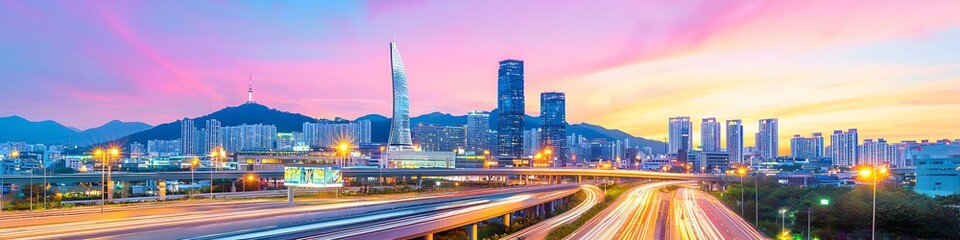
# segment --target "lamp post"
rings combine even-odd
[[[105,166],[102,165],[101,172],[101,204],[101,213],[105,212],[104,211],[103,204],[105,201],[105,170]],[[94,150],[94,158],[99,157],[101,162],[105,162],[105,159],[103,150],[99,148],[98,148]]]
[[[747,171],[746,167],[740,166],[737,170],[737,175],[740,176],[741,192],[741,216],[743,216],[745,212],[744,207],[745,209],[745,188],[743,184],[743,181]]]
[[[199,164],[199,160],[196,156],[191,162],[191,184],[195,184],[195,171],[197,167]]]
[[[106,181],[104,186],[105,190],[104,194],[112,191],[109,186],[112,186],[112,166],[111,162],[115,156],[119,156],[120,151],[117,147],[113,147],[109,149],[109,153],[105,155],[105,159],[104,163],[106,166]],[[103,208],[105,204],[105,201],[102,202],[101,207],[103,213]],[[102,200],[105,198],[102,193]]]
[[[858,169],[859,176],[865,180],[869,179],[872,183],[872,210],[871,239],[875,239],[876,223],[876,196],[878,181],[881,178],[885,177],[889,172],[888,166],[865,166]]]
[[[339,166],[344,168],[347,156],[350,147],[349,144],[345,142],[341,142],[337,147],[338,152],[341,154],[340,162]]]
[[[759,228],[759,213],[758,209],[759,203],[759,190],[758,186],[760,176],[758,175],[754,177],[755,179],[755,203],[754,201],[755,209],[755,226]]]
[[[386,166],[385,161],[384,163],[385,158],[384,155],[384,151],[386,147],[382,146],[378,149],[380,149],[380,165],[378,169],[379,174],[378,181],[379,186],[383,186],[384,181],[383,180],[383,175],[382,177],[383,170]]]
[[[222,148],[223,147],[219,147],[211,150],[210,157],[210,165],[209,163],[210,171],[210,198],[214,200],[214,176],[215,164],[216,160],[221,153],[224,152]]]
[[[779,212],[781,216],[781,229],[780,233],[781,235],[785,233],[785,214],[787,210],[785,209],[780,209]]]

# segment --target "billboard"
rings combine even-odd
[[[289,186],[308,187],[315,187],[319,188],[330,187],[343,187],[343,181],[341,171],[338,167],[284,167],[284,184]]]

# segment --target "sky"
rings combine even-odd
[[[195,117],[246,101],[247,82],[252,78],[255,101],[271,107],[321,118],[353,118],[372,113],[391,115],[391,95],[388,42],[396,40],[408,73],[412,115],[441,111],[459,115],[471,110],[495,108],[497,62],[504,59],[524,59],[527,114],[539,115],[539,92],[560,91],[567,94],[567,120],[571,123],[589,122],[658,141],[667,137],[667,118],[690,115],[698,132],[700,118],[743,119],[747,146],[752,145],[759,118],[779,118],[780,153],[787,153],[791,135],[857,128],[862,138],[885,138],[891,141],[960,138],[960,5],[960,1],[735,1],[731,0],[461,1],[0,1],[0,116],[17,115],[34,121],[51,119],[84,130],[114,119],[158,124],[185,117]]]

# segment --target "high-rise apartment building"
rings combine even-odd
[[[440,151],[452,151],[461,149],[465,149],[466,143],[466,128],[461,126],[445,126],[441,129],[440,142]]]
[[[180,140],[181,144],[181,153],[185,155],[192,155],[199,154],[199,151],[197,151],[197,141],[196,130],[193,119],[185,118],[181,120],[181,136]]]
[[[727,120],[726,122],[727,134],[726,149],[729,154],[730,162],[744,164],[744,153],[743,126],[741,120],[737,119],[733,120]]]
[[[223,146],[223,138],[221,134],[221,124],[218,120],[214,119],[210,119],[205,122],[204,135],[204,146],[203,151],[207,152],[212,150]]]
[[[524,74],[523,61],[517,60],[506,60],[499,62],[500,66],[498,72],[498,103],[497,154],[503,156],[517,157],[522,155],[523,137],[525,108],[524,97]]]
[[[795,135],[791,139],[791,157],[796,158],[802,158],[806,159],[821,158],[824,156],[824,139],[821,133],[812,133],[811,137],[803,137],[799,134]]]
[[[701,147],[704,152],[716,152],[721,151],[721,124],[714,118],[703,118],[701,125]]]
[[[566,127],[567,123],[565,119],[565,94],[561,92],[545,92],[541,94],[541,107],[540,116],[543,122],[542,129],[542,133],[540,143],[540,148],[547,148],[551,149],[553,158],[560,160],[558,165],[562,166],[566,165],[566,155],[567,151],[566,136]]]
[[[361,120],[352,122],[346,121],[324,121],[316,123],[303,123],[302,131],[304,143],[308,146],[315,147],[327,147],[337,145],[341,143],[346,143],[355,146],[365,143],[370,143],[370,138],[371,124],[369,120]]]
[[[756,136],[756,145],[759,157],[765,159],[774,159],[778,157],[778,119],[761,119],[759,122],[759,130]]]
[[[412,138],[414,145],[418,146],[423,151],[440,151],[441,145],[442,126],[435,124],[427,124],[421,123],[414,127],[413,132]]]
[[[393,93],[393,115],[391,119],[391,126],[387,144],[393,149],[399,150],[408,149],[412,146],[412,140],[410,127],[409,106],[409,100],[407,80],[404,66],[395,42],[390,42],[391,58],[392,77]]]
[[[871,139],[865,139],[862,145],[859,146],[858,151],[858,158],[859,156],[858,164],[883,165],[891,165],[889,164],[897,165],[903,162],[904,155],[898,144],[889,144],[884,138],[879,138],[875,141]]]
[[[833,165],[842,166],[852,166],[858,164],[858,136],[857,129],[851,128],[846,132],[839,130],[835,130],[831,137],[831,147],[828,155],[833,159]]]
[[[531,129],[524,130],[523,135],[522,156],[531,156],[535,155],[537,151],[539,151],[541,147],[541,143],[540,139],[542,138],[543,133],[541,128],[535,128]]]
[[[222,140],[225,150],[230,153],[242,151],[269,151],[275,149],[274,143],[276,142],[277,134],[277,128],[273,125],[254,124],[252,125],[245,124],[238,126],[221,127]]]
[[[489,112],[477,110],[479,111],[470,111],[467,116],[466,137],[467,146],[465,150],[479,152],[486,150],[489,150],[488,137],[490,128],[489,117],[490,119]]]
[[[681,117],[675,117],[669,118],[669,122],[668,126],[669,132],[669,139],[668,141],[669,145],[668,154],[677,154],[680,149],[684,149],[688,151],[692,150],[692,124],[689,117],[683,116]]]
[[[166,157],[176,155],[180,155],[182,146],[180,140],[147,140],[147,154],[152,157]]]

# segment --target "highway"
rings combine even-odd
[[[240,234],[218,234],[195,239],[312,239],[406,239],[464,226],[526,208],[573,194],[581,188],[576,185],[567,184],[533,188],[521,193],[515,192],[511,193],[486,195],[435,204],[424,204],[411,207],[395,208],[389,210],[372,212],[350,216],[350,218],[338,218],[294,225],[284,225],[252,231],[245,231]]]
[[[700,190],[685,188],[680,188],[674,196],[670,206],[664,239],[769,239],[761,233],[714,197]]]
[[[718,181],[737,180],[735,176],[700,174],[668,173],[651,171],[623,170],[578,169],[570,168],[513,168],[471,169],[463,168],[459,169],[342,169],[343,177],[413,177],[422,176],[426,177],[437,176],[524,176],[532,175],[541,176],[592,177],[610,177],[673,180],[703,180]],[[114,181],[156,181],[161,179],[170,181],[191,179],[194,175],[189,171],[180,171],[178,172],[148,172],[144,173],[122,172],[114,172],[111,176]],[[214,179],[235,179],[252,174],[260,178],[271,178],[278,179],[283,177],[283,171],[228,171],[213,171]],[[60,174],[47,176],[49,182],[57,183],[101,182],[100,174],[94,173],[84,174]],[[15,175],[0,176],[8,184],[29,184],[31,180],[35,183],[41,180],[43,176]],[[196,176],[208,177],[211,172],[196,172]]]
[[[29,221],[16,216],[20,213],[4,215],[0,222],[0,239],[77,239],[100,238],[127,239],[179,239],[197,237],[225,238],[232,234],[246,234],[281,229],[286,231],[315,234],[311,231],[291,231],[306,224],[362,219],[362,216],[379,213],[388,213],[431,206],[437,209],[470,206],[487,202],[513,198],[539,192],[552,192],[558,189],[577,189],[571,185],[556,185],[518,188],[488,189],[419,196],[408,196],[367,200],[308,202],[289,204],[281,200],[247,200],[232,202],[210,202],[185,206],[181,205],[142,208],[136,207],[112,209],[106,213],[74,213],[62,216],[31,217]],[[356,226],[357,222],[350,222],[344,225]]]
[[[563,225],[568,224],[574,221],[591,208],[604,200],[605,195],[601,189],[593,185],[584,185],[583,190],[585,193],[585,200],[578,205],[564,213],[545,220],[504,237],[501,239],[546,239],[551,230]]]
[[[662,194],[659,189],[668,185],[683,183],[674,181],[641,184],[626,191],[612,204],[574,232],[565,239],[588,239],[592,240],[609,239],[659,239],[654,236],[661,205],[660,198]]]

